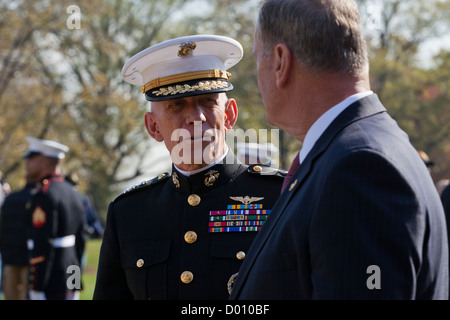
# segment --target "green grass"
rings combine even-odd
[[[85,250],[86,258],[86,263],[82,276],[83,289],[80,294],[80,300],[92,300],[94,290],[95,286],[96,276],[97,271],[100,248],[102,241],[101,239],[96,239],[87,241]],[[4,295],[0,293],[0,300],[4,300]]]
[[[102,242],[101,238],[87,241],[85,250],[86,260],[86,264],[83,270],[82,279],[83,289],[80,294],[80,300],[92,300],[95,285],[97,269],[101,243]]]

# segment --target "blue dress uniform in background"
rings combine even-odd
[[[285,172],[262,165],[249,166],[235,163],[236,164],[218,164],[201,172],[188,177],[183,175],[173,167],[171,175],[165,173],[122,194],[110,204],[100,258],[94,299],[228,299],[229,293],[228,289],[241,264],[250,245],[261,226],[269,216],[272,207],[279,195]]]
[[[67,286],[68,273],[67,268],[72,265],[81,267],[80,263],[85,244],[83,207],[80,196],[74,191],[72,186],[59,175],[52,175],[43,179],[41,190],[34,196],[33,205],[31,237],[32,241],[31,249],[29,290],[44,292],[47,299],[64,299],[73,294],[73,290]]]
[[[30,299],[69,300],[73,299],[75,291],[81,288],[72,287],[73,283],[68,285],[67,281],[71,273],[69,272],[73,266],[79,267],[81,276],[81,267],[80,263],[84,250],[85,243],[83,203],[80,196],[66,180],[57,171],[40,178],[40,189],[33,197],[31,207],[31,230],[28,245],[30,252],[29,295]],[[54,141],[28,138],[30,149],[24,158],[32,157],[36,154],[40,154],[50,158],[64,159],[64,152],[68,151],[67,147]]]

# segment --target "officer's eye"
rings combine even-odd
[[[182,109],[185,105],[186,104],[184,100],[174,100],[172,101],[166,105],[166,110],[173,111],[178,111]]]
[[[201,102],[203,103],[201,104],[207,107],[212,107],[218,105],[218,99],[216,99],[213,97],[204,97]]]

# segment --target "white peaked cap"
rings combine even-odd
[[[167,100],[185,96],[217,92],[230,91],[233,87],[229,81],[231,75],[227,70],[238,63],[243,58],[243,49],[240,43],[233,39],[228,37],[213,35],[194,35],[169,40],[150,47],[133,56],[124,66],[122,70],[123,79],[130,84],[140,86],[147,99],[151,101]]]
[[[27,158],[34,154],[42,154],[48,157],[61,159],[65,159],[65,153],[69,151],[69,147],[66,146],[58,142],[50,140],[45,140],[32,137],[26,137],[26,139],[29,144],[29,148],[27,152],[22,158]]]

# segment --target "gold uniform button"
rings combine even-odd
[[[246,255],[245,252],[241,251],[240,251],[236,253],[236,257],[238,260],[242,260],[244,259]]]
[[[197,237],[198,239],[196,232],[192,231],[187,231],[184,236],[184,241],[190,244],[191,244],[197,241]]]
[[[144,265],[144,260],[142,259],[138,259],[136,263],[136,265],[139,269],[140,268]]]
[[[257,165],[253,167],[253,170],[256,172],[261,172],[262,171],[262,167],[258,165]]]
[[[192,272],[188,271],[184,271],[181,275],[180,278],[183,283],[188,284],[191,282],[192,282],[193,278],[194,277]]]
[[[188,198],[188,203],[192,206],[196,206],[200,203],[201,199],[197,194],[191,194]]]

